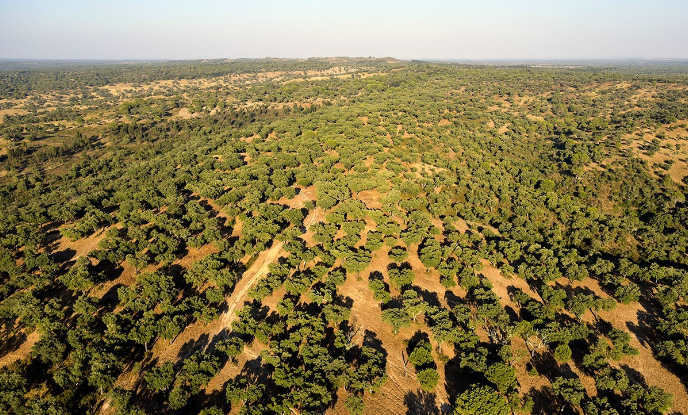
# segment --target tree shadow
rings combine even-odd
[[[656,323],[659,318],[659,316],[656,310],[661,309],[661,305],[654,299],[656,298],[652,287],[648,284],[639,284],[641,294],[638,301],[642,308],[644,309],[645,317],[648,322],[652,327],[656,327]]]
[[[229,410],[229,406],[226,402],[225,394],[223,390],[216,390],[209,394],[206,392],[194,395],[189,398],[186,408],[200,408],[207,409],[211,407],[216,407],[220,409],[223,413],[227,413]]]
[[[545,386],[538,388],[532,388],[526,393],[533,398],[534,405],[531,414],[553,414],[560,413],[560,409],[555,396],[551,387]]]
[[[648,387],[645,377],[642,373],[626,364],[620,364],[619,367],[624,371],[628,378],[633,383],[641,385],[644,389]]]
[[[53,261],[60,263],[62,263],[67,262],[72,260],[76,254],[76,250],[69,248],[63,250],[54,252],[51,254]]]
[[[224,328],[218,333],[212,337],[205,348],[206,353],[216,354],[216,347],[217,343],[223,340],[228,339],[233,336],[229,328]],[[219,354],[224,360],[224,357],[222,353]],[[223,364],[224,366],[224,361]]]
[[[410,287],[415,290],[420,296],[423,300],[431,306],[439,307],[441,308],[442,306],[439,300],[437,292],[432,292],[422,288],[415,286]]]
[[[598,297],[596,293],[591,289],[587,287],[574,287],[570,285],[564,285],[558,282],[557,282],[553,288],[558,289],[563,289],[566,293],[569,298],[574,295],[592,295]]]
[[[532,366],[536,369],[538,373],[545,377],[552,382],[557,376],[563,376],[574,377],[576,376],[569,366],[566,364],[560,366],[549,351],[546,351],[542,353],[535,353],[530,362]]]
[[[25,333],[22,331],[9,336],[5,335],[2,336],[3,338],[2,342],[0,342],[0,356],[4,356],[7,354],[15,351],[26,341],[27,337]]]
[[[456,295],[451,291],[450,290],[446,290],[444,294],[444,299],[446,302],[449,308],[451,309],[460,304],[466,304],[466,301],[462,298]]]
[[[164,268],[164,272],[168,275],[173,277],[175,279],[175,283],[178,283],[177,279],[183,277],[183,275],[187,270],[186,268],[178,264],[172,264]]]
[[[417,330],[413,335],[408,341],[406,350],[407,356],[410,355],[418,344],[424,341],[430,344],[430,339],[427,333],[420,331],[422,330]]]
[[[178,358],[183,359],[190,357],[195,352],[204,350],[209,343],[209,334],[205,333],[197,339],[193,339],[188,341],[184,344],[182,346],[177,354]]]
[[[605,335],[609,333],[614,327],[611,323],[601,318],[597,318],[591,325],[594,331],[599,334]]]
[[[445,388],[449,402],[454,402],[460,393],[469,388],[474,383],[486,382],[486,380],[482,374],[474,372],[472,369],[461,366],[461,357],[458,349],[455,354],[457,355],[445,364]]]
[[[118,289],[125,286],[122,284],[115,284],[100,298],[99,305],[104,308],[109,309],[111,312],[119,303]]]
[[[440,415],[440,410],[437,403],[435,394],[420,390],[416,392],[407,392],[404,398],[404,403],[407,409],[406,414],[409,415]]]
[[[107,280],[111,281],[120,277],[124,270],[125,269],[121,266],[113,263],[106,259],[99,261],[95,268],[97,270],[101,271]]]
[[[626,322],[626,326],[631,333],[633,333],[643,347],[651,347],[654,334],[654,329],[647,324],[647,322],[642,319],[641,314],[645,314],[639,310],[638,315],[638,325],[630,321]]]
[[[404,263],[398,264],[394,262],[388,264],[387,269],[389,271],[393,269],[402,270],[412,270],[411,264],[407,261],[402,262]]]
[[[376,280],[383,281],[384,283],[384,278],[383,274],[379,271],[372,271],[369,275],[369,280]],[[386,284],[386,287],[389,291],[389,288]]]
[[[217,224],[220,229],[220,235],[224,238],[232,235],[233,229],[232,227],[227,225],[228,219],[222,216],[220,216],[220,212],[215,210],[206,200],[201,200],[197,197],[191,197],[192,199],[196,199],[199,203],[205,210],[209,214],[210,218],[215,219]]]
[[[333,299],[333,304],[344,307],[345,308],[351,310],[353,306],[354,300],[350,297],[342,295],[335,295]]]
[[[507,305],[503,307],[506,313],[509,317],[510,321],[514,321],[516,322],[520,320],[518,313],[511,306]]]

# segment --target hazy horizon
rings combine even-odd
[[[37,1],[29,3],[0,0],[0,58],[12,59],[99,60],[161,60],[274,57],[281,58],[305,58],[319,56],[393,57],[400,59],[489,61],[494,60],[615,60],[636,59],[679,60],[688,58],[688,26],[683,22],[688,14],[688,3],[675,0],[659,0],[650,4],[639,0],[594,2],[589,0],[563,1],[528,0],[521,2],[498,0],[477,3],[462,1],[429,1],[420,6],[410,1],[360,1],[333,4],[311,1],[280,2],[273,0],[246,2],[203,1],[194,3],[156,0],[141,2],[126,0],[114,3],[69,0],[62,2]]]

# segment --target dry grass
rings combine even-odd
[[[18,108],[12,108],[10,109],[6,109],[0,110],[0,124],[4,123],[4,116],[7,115],[11,116],[18,115],[25,115],[29,113],[27,110]]]

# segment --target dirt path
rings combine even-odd
[[[269,270],[269,264],[274,263],[283,252],[282,250],[283,242],[275,241],[271,248],[260,253],[255,261],[243,275],[242,279],[238,283],[229,299],[227,300],[228,308],[220,317],[220,327],[216,334],[225,328],[229,329],[232,321],[236,318],[235,312],[240,305],[245,301],[249,291],[257,282],[262,277],[268,274]],[[303,220],[307,231],[316,220],[317,216],[316,212],[312,212]]]
[[[229,328],[230,324],[235,318],[235,311],[245,300],[249,291],[255,284],[258,280],[269,272],[269,264],[275,262],[282,252],[283,243],[279,241],[275,241],[271,248],[260,253],[255,261],[243,275],[242,279],[239,281],[227,302],[228,306],[227,310],[220,316],[221,325],[220,329]]]

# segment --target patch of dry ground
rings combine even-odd
[[[681,379],[667,369],[656,359],[649,343],[654,341],[652,327],[647,326],[649,315],[655,311],[645,309],[640,303],[623,304],[619,303],[615,309],[610,311],[599,311],[599,318],[616,328],[630,333],[631,337],[630,345],[639,350],[638,356],[627,356],[618,362],[618,366],[628,366],[638,371],[641,377],[631,377],[632,381],[646,382],[650,386],[659,386],[663,388],[674,396],[674,414],[688,414],[688,393]],[[583,281],[574,283],[570,285],[575,288],[591,289],[598,297],[610,298],[602,289],[597,281],[591,278],[587,278]],[[592,322],[593,318],[590,312],[583,316],[584,321]]]
[[[25,358],[30,352],[34,344],[40,339],[40,335],[38,331],[34,331],[28,335],[24,341],[19,347],[12,351],[0,357],[0,368],[7,366],[17,361]]]
[[[62,237],[57,243],[57,247],[56,251],[63,251],[74,252],[73,260],[74,260],[87,255],[98,247],[98,245],[106,236],[106,231],[111,228],[105,228],[107,229],[102,229],[90,236],[74,241],[68,238]]]
[[[0,124],[4,123],[4,119],[3,119],[5,115],[11,115],[9,116],[16,115],[25,115],[29,113],[27,110],[23,109],[15,108],[10,108],[12,109],[8,109],[0,110]]]
[[[674,396],[674,414],[688,414],[688,394],[681,379],[665,368],[655,357],[649,343],[649,338],[652,334],[652,329],[646,326],[649,313],[640,303],[618,304],[615,310],[599,312],[599,319],[631,334],[630,345],[639,350],[638,356],[627,356],[614,365],[618,367],[626,366],[637,370],[639,375],[630,377],[637,382],[645,382],[650,386],[660,386]],[[481,272],[491,283],[503,306],[518,310],[518,306],[508,297],[508,289],[512,287],[519,288],[532,297],[541,302],[540,296],[530,288],[525,280],[517,277],[507,279],[496,269],[488,265]],[[531,388],[538,389],[552,386],[544,376],[530,376],[525,367],[530,358],[524,358],[515,363],[521,393],[527,393]],[[564,279],[556,282],[568,289],[576,289],[591,290],[595,295],[605,298],[610,298],[602,289],[597,281],[591,278],[571,283]],[[576,365],[569,363],[568,368],[580,378],[589,395],[595,395],[595,383],[593,378],[587,375]],[[514,337],[512,343],[513,350],[526,350],[526,345],[522,339]],[[583,322],[594,323],[593,313],[586,313],[583,317]],[[549,353],[538,350],[536,354]]]

